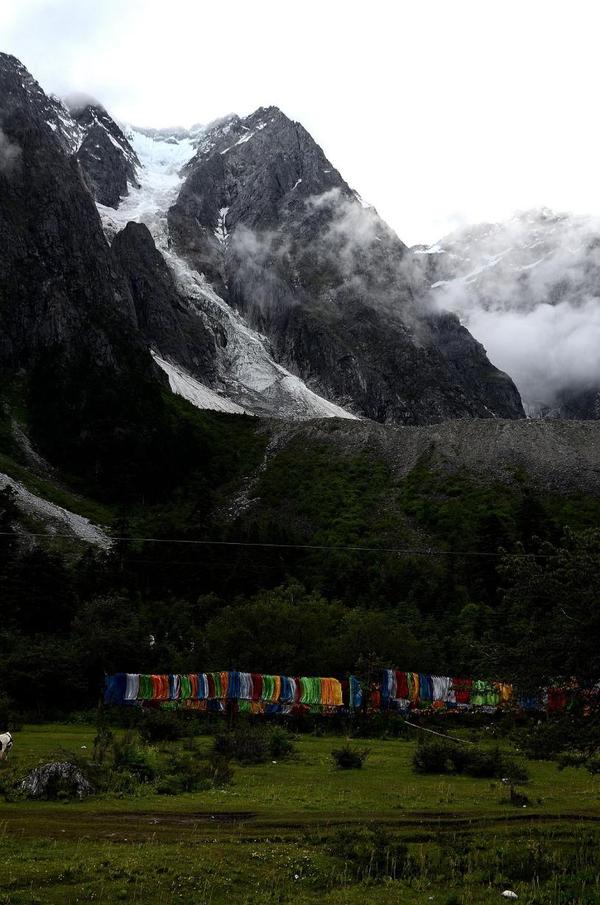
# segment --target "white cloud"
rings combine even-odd
[[[566,301],[558,305],[542,304],[528,312],[489,310],[480,309],[473,312],[468,322],[469,329],[485,346],[491,361],[510,374],[522,394],[524,401],[533,414],[546,406],[553,406],[559,393],[566,390],[586,389],[600,384],[600,305],[598,299],[591,299],[578,307]]]
[[[583,390],[600,386],[600,219],[558,216],[546,211],[546,215],[526,213],[503,224],[466,231],[447,241],[449,264],[459,269],[460,277],[436,288],[434,297],[439,307],[455,311],[471,332],[485,347],[491,361],[513,378],[531,414],[555,405],[562,392]],[[419,256],[425,266],[428,255]]]
[[[17,145],[9,140],[5,134],[0,128],[0,174],[9,175],[13,173],[19,164],[21,152],[21,148]]]
[[[276,104],[308,128],[346,179],[370,201],[408,244],[434,240],[460,223],[503,218],[515,210],[544,204],[556,208],[600,213],[600,180],[596,179],[600,126],[595,116],[597,84],[597,36],[600,30],[600,7],[585,0],[487,0],[431,0],[425,3],[347,0],[307,1],[300,6],[275,0],[230,0],[225,4],[199,3],[193,0],[3,0],[0,13],[4,49],[19,56],[47,90],[91,92],[122,119],[148,125],[187,124],[210,120],[232,109],[246,114],[261,105]]]

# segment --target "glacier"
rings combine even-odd
[[[298,419],[338,417],[357,420],[357,416],[314,392],[301,379],[273,359],[267,338],[251,328],[240,313],[233,309],[215,290],[202,274],[195,270],[170,247],[167,212],[176,199],[183,181],[182,170],[198,151],[207,148],[215,138],[209,129],[191,134],[156,132],[152,133],[129,126],[122,127],[140,162],[137,172],[139,187],[132,185],[117,209],[97,204],[108,242],[130,221],[142,223],[148,227],[174,278],[181,298],[188,308],[208,326],[217,322],[228,340],[218,351],[217,375],[214,386],[206,387],[174,360],[167,361],[152,350],[154,360],[168,376],[171,389],[198,407],[233,412]],[[227,210],[223,209],[216,230],[224,247],[229,239],[225,225]],[[227,121],[212,128],[212,132],[223,134],[229,125]]]

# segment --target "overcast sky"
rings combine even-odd
[[[507,217],[515,210],[539,205],[600,214],[600,118],[598,114],[600,5],[593,0],[330,0],[228,0],[224,3],[195,0],[0,0],[0,48],[18,56],[48,92],[86,91],[99,98],[116,117],[128,123],[157,126],[205,122],[229,112],[245,113],[273,103],[304,124],[348,182],[370,201],[408,244],[433,241],[460,224]]]

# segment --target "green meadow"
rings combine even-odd
[[[180,902],[192,905],[258,905],[330,903],[336,905],[436,903],[440,905],[501,902],[504,889],[514,890],[520,903],[547,905],[600,903],[600,777],[570,767],[561,771],[550,761],[528,761],[530,780],[524,786],[529,802],[526,807],[513,805],[501,780],[415,773],[411,763],[417,740],[411,738],[352,742],[370,749],[363,769],[343,771],[335,768],[330,752],[342,743],[338,736],[299,736],[291,758],[252,766],[236,766],[231,784],[195,793],[160,795],[151,783],[141,784],[132,794],[102,794],[82,801],[40,802],[17,800],[0,803],[0,904],[137,902],[149,905]],[[15,748],[0,770],[20,774],[48,759],[90,758],[96,729],[91,725],[25,725],[15,735]],[[156,744],[155,757],[166,757],[183,742]],[[213,739],[202,735],[193,742],[200,758]]]

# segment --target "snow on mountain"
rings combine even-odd
[[[526,409],[531,416],[552,414],[564,417],[596,417],[600,370],[600,222],[597,218],[554,213],[546,208],[518,214],[507,222],[469,227],[451,234],[431,247],[414,249],[429,277],[435,301],[441,309],[454,311],[470,331],[485,347],[493,363],[511,375],[520,391]]]
[[[215,392],[202,384],[181,368],[161,358],[155,351],[151,351],[153,359],[168,376],[171,390],[184,398],[199,408],[238,414],[247,414],[245,410],[228,399],[220,396]]]
[[[176,140],[170,138],[154,137],[127,126],[124,132],[140,163],[138,170],[139,188],[132,187],[116,210],[101,204],[97,204],[109,240],[130,221],[144,223],[149,229],[158,247],[164,251],[168,245],[167,211],[176,198],[182,181],[179,172],[195,151],[193,138],[187,136]]]
[[[145,223],[174,277],[182,300],[204,323],[218,328],[227,340],[218,347],[217,382],[213,388],[205,387],[175,361],[155,360],[168,374],[172,389],[202,408],[222,407],[226,401],[219,393],[226,393],[232,407],[226,410],[296,418],[334,417],[351,418],[355,416],[309,389],[303,381],[275,361],[270,352],[266,338],[248,326],[242,316],[219,296],[208,281],[171,248],[167,220],[167,211],[177,197],[182,182],[181,169],[195,155],[204,153],[227,134],[236,116],[211,127],[207,131],[175,135],[126,127],[124,132],[140,164],[138,170],[139,188],[132,187],[116,209],[97,203],[108,240],[132,221]],[[214,235],[224,249],[228,243],[227,209],[222,208]]]
[[[465,415],[523,417],[521,402],[513,383],[488,363],[482,350],[454,316],[440,315],[429,305],[424,280],[414,281],[411,256],[404,244],[370,206],[362,202],[304,127],[273,106],[260,108],[246,118],[230,117],[211,127],[199,141],[196,155],[183,169],[185,180],[167,217],[173,249],[209,280],[214,290],[243,317],[270,354],[320,395],[369,418],[410,423]],[[280,392],[290,381],[276,381]]]

